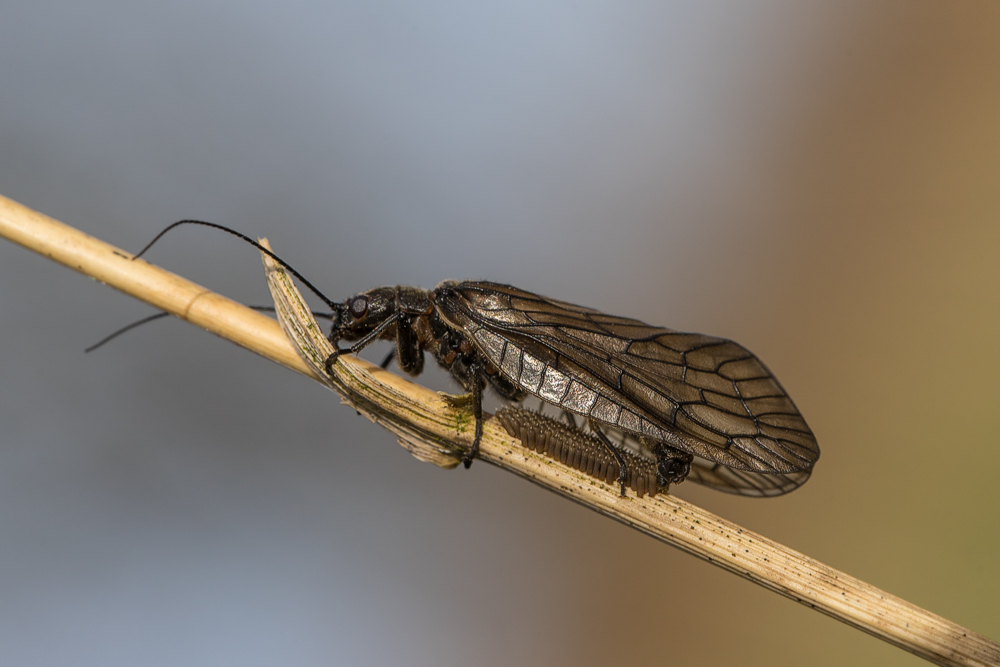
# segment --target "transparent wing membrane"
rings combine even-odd
[[[479,350],[512,382],[551,405],[602,422],[637,440],[646,439],[686,451],[696,456],[689,479],[724,491],[758,496],[780,495],[804,483],[820,453],[816,439],[787,393],[766,366],[747,349],[729,339],[678,332],[536,295],[510,286],[484,282],[455,283],[455,296],[440,304],[443,316],[469,333]]]

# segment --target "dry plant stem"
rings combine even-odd
[[[273,319],[142,260],[132,261],[132,255],[0,195],[0,235],[14,242],[97,280],[301,373],[311,376],[311,371],[305,366]]]
[[[330,347],[285,273],[272,265],[266,271],[282,322],[295,348],[275,321],[143,261],[131,261],[131,255],[0,196],[0,235],[208,330],[336,389],[346,401],[397,434],[406,448],[419,457],[445,467],[454,466],[471,441],[473,425],[468,406],[357,359],[343,358],[337,362],[333,379],[319,371]],[[487,420],[479,457],[639,530],[940,665],[1000,665],[1000,645],[878,589],[670,495],[619,498],[617,489],[519,446],[493,419]]]

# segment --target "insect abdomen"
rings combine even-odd
[[[496,417],[510,435],[520,440],[525,447],[550,457],[609,484],[614,484],[618,478],[620,470],[619,465],[605,445],[595,436],[535,412],[519,408],[503,408],[497,412]],[[656,462],[623,450],[618,450],[625,463],[625,483],[639,496],[654,495],[659,491]]]

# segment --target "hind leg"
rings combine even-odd
[[[617,480],[620,486],[620,491],[621,497],[626,497],[626,469],[625,462],[619,451],[610,441],[601,429],[598,423],[593,418],[587,422],[590,428],[614,457],[620,467],[619,475]]]

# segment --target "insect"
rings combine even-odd
[[[405,286],[379,287],[337,302],[328,298],[292,267],[248,237],[224,226],[185,219],[166,228],[135,257],[143,255],[163,234],[181,224],[197,224],[220,229],[241,238],[278,261],[331,308],[329,339],[336,350],[325,362],[329,373],[339,355],[358,352],[377,339],[395,342],[392,356],[401,370],[416,377],[423,369],[426,352],[471,396],[475,423],[475,441],[462,460],[468,469],[478,451],[483,429],[483,393],[487,386],[505,400],[518,402],[530,394],[569,415],[583,416],[591,432],[618,464],[618,483],[624,496],[627,476],[631,474],[625,455],[637,454],[653,462],[659,489],[688,478],[719,490],[750,496],[780,495],[806,482],[820,453],[816,439],[787,393],[763,363],[743,346],[723,338],[676,331],[552,299],[507,285],[484,281],[444,281],[431,290]],[[527,435],[540,434],[538,422],[514,419],[516,429]],[[568,446],[581,448],[589,435],[579,431],[562,439]],[[617,436],[614,444],[605,431]]]

